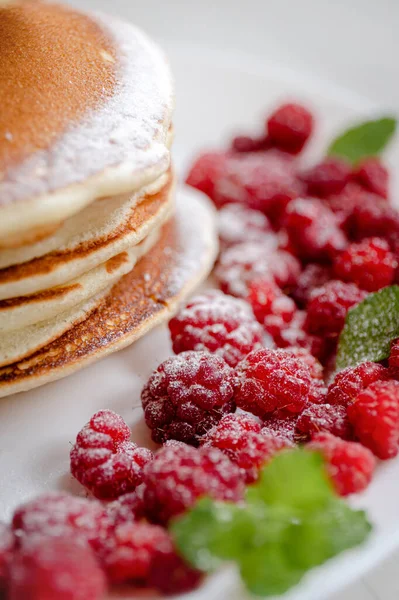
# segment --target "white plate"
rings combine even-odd
[[[149,444],[148,434],[142,420],[140,405],[140,390],[150,371],[171,353],[166,327],[160,327],[131,347],[66,379],[27,393],[0,400],[0,519],[8,519],[17,504],[45,490],[64,489],[83,494],[81,487],[71,480],[68,466],[70,445],[78,431],[94,412],[106,406],[121,414],[133,428],[133,439],[140,444]],[[181,170],[187,166],[192,155],[199,149],[219,144],[228,139],[233,131],[248,130],[259,125],[269,107],[287,96],[298,98],[313,106],[318,118],[319,130],[310,152],[315,154],[323,148],[330,136],[341,127],[355,119],[381,113],[366,100],[353,94],[299,76],[295,73],[259,62],[249,57],[209,53],[203,49],[170,44],[168,48],[177,81],[178,110],[176,116],[176,162]],[[367,544],[332,561],[307,576],[301,585],[287,595],[290,600],[323,600],[362,574],[399,545],[399,459],[381,465],[372,484],[365,494],[354,500],[354,504],[366,508],[375,526],[374,531]],[[228,570],[210,579],[203,589],[186,597],[197,600],[245,597],[232,570]],[[390,154],[391,163],[399,158],[399,149],[397,144]]]

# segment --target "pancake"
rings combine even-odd
[[[58,315],[57,318],[42,322],[25,328],[10,332],[0,334],[0,366],[4,366],[22,359],[32,354],[52,341],[60,337],[64,333],[87,318],[90,313],[97,308],[111,288],[107,288],[90,299],[85,301],[76,307]]]
[[[51,232],[65,220],[98,198],[137,191],[159,178],[168,169],[170,160],[168,138],[174,102],[172,80],[166,60],[156,45],[135,27],[108,15],[90,13],[86,15],[74,9],[58,5],[30,1],[0,6],[0,171],[0,246],[5,247],[30,243]]]
[[[131,272],[123,277],[113,288],[99,309],[93,312],[87,319],[29,358],[15,364],[0,369],[0,396],[4,396],[33,388],[66,376],[111,353],[126,347],[157,325],[170,318],[185,299],[210,272],[217,253],[217,238],[213,208],[204,196],[197,192],[185,189],[178,196],[176,216],[163,227],[160,239],[151,251],[145,255]]]
[[[81,235],[69,243],[50,253],[27,262],[0,270],[0,300],[10,299],[33,294],[65,284],[91,270],[139,243],[156,227],[170,215],[173,209],[174,199],[174,182],[171,178],[160,192],[147,197],[129,211],[124,222],[119,221],[109,230],[91,230],[88,222],[86,226],[91,235]]]
[[[105,263],[63,286],[56,287],[34,295],[0,301],[0,363],[2,362],[1,353],[2,338],[5,333],[28,327],[35,324],[57,318],[59,315],[88,300],[103,290],[111,286],[132,269],[138,260],[155,244],[159,237],[160,226],[147,236],[141,243],[110,259]]]

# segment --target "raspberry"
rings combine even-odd
[[[314,379],[319,380],[323,380],[323,367],[319,361],[312,355],[308,349],[299,347],[286,347],[285,351],[300,359],[307,365],[310,370],[311,375]]]
[[[246,136],[238,136],[233,139],[231,147],[234,152],[244,153],[253,152],[257,152],[267,150],[271,147],[271,142],[269,138],[265,136],[257,138]]]
[[[376,463],[374,456],[367,448],[356,442],[346,441],[336,437],[330,433],[323,432],[315,434],[312,440],[306,447],[312,450],[320,451],[326,460],[328,473],[332,481],[336,491],[341,496],[345,496],[363,491],[369,484],[372,478]]]
[[[278,410],[273,413],[265,416],[266,419],[263,424],[263,427],[261,431],[262,434],[268,436],[272,435],[280,439],[288,440],[290,443],[295,444],[297,440],[296,437],[296,425],[298,418],[298,414],[288,413]]]
[[[234,296],[246,298],[248,294],[248,286],[254,280],[260,278],[268,278],[282,288],[289,288],[295,285],[300,273],[300,265],[297,259],[289,253],[278,250],[269,243],[261,242],[248,242],[235,245],[222,252],[215,273],[217,279],[223,291]]]
[[[306,349],[315,357],[322,361],[326,359],[334,348],[331,348],[331,339],[313,335],[304,330],[306,316],[306,312],[298,310],[289,324],[281,327],[279,332],[276,328],[273,334],[273,340],[278,347],[286,349],[294,347],[298,347]],[[270,321],[268,324],[270,332]]]
[[[357,182],[369,191],[382,197],[387,198],[388,196],[388,182],[389,176],[387,168],[382,163],[379,158],[374,157],[370,157],[361,161],[353,173],[352,176]]]
[[[328,389],[326,401],[332,405],[341,405],[345,407],[352,403],[361,392],[374,382],[382,380],[387,380],[389,376],[389,372],[386,368],[379,364],[371,362],[366,362],[354,367],[348,367],[337,374]]]
[[[228,158],[228,154],[224,152],[206,152],[198,157],[192,166],[186,178],[186,184],[191,186],[207,194],[212,200],[214,196],[215,185],[217,181],[223,174],[225,170]]]
[[[399,340],[394,340],[391,345],[391,349],[389,359],[389,366],[392,373],[395,377],[397,377],[399,373]]]
[[[225,416],[203,439],[204,445],[218,448],[244,471],[246,483],[252,483],[258,479],[259,471],[277,452],[287,447],[291,447],[292,443],[287,439],[272,434],[268,432],[261,432],[261,426],[255,418],[240,414]]]
[[[98,554],[101,564],[110,582],[117,584],[132,581],[139,585],[145,585],[148,580],[154,555],[158,551],[173,552],[173,544],[168,532],[160,526],[144,523],[135,523],[131,522],[116,526],[100,548]]]
[[[186,350],[207,351],[214,353],[223,358],[229,365],[233,367],[252,350],[262,345],[262,328],[257,323],[249,306],[243,301],[224,294],[218,291],[211,291],[196,297],[169,322],[169,326],[174,352],[179,353]]]
[[[296,176],[292,159],[285,154],[274,151],[252,153],[236,154],[228,159],[223,175],[215,182],[214,200],[218,208],[228,203],[238,203],[263,212],[270,218],[273,224],[277,225],[288,203],[294,198],[298,197],[303,191],[303,186]]]
[[[271,226],[267,217],[259,211],[251,209],[238,204],[230,204],[222,208],[218,214],[218,219],[219,239],[223,248],[225,248],[241,242],[266,240],[270,236]]]
[[[379,196],[369,193],[364,193],[359,201],[354,208],[349,221],[351,236],[354,239],[360,240],[367,237],[378,236],[386,238],[393,234],[396,234],[399,229],[399,215],[395,209],[387,204],[386,200]]]
[[[154,554],[151,563],[151,568],[148,581],[148,588],[155,589],[165,595],[174,595],[189,592],[198,587],[202,580],[203,576],[201,572],[188,566],[178,554],[174,551],[165,552],[161,550],[157,550]]]
[[[24,544],[14,556],[10,566],[7,599],[14,600],[100,600],[105,599],[106,587],[105,577],[90,548],[71,538],[55,538],[37,537]]]
[[[194,445],[198,445],[201,437],[220,420],[223,414],[235,411],[235,404],[233,399],[235,382],[234,372],[221,357],[207,352],[187,351],[166,360],[155,370],[144,387],[141,396],[146,424],[152,431],[152,439],[158,443],[162,443],[169,439],[176,439]]]
[[[166,524],[171,518],[180,514],[192,507],[199,497],[206,495],[216,500],[239,502],[243,497],[245,488],[243,475],[238,467],[218,449],[202,447],[198,449],[191,446],[180,445],[166,445],[158,451],[154,459],[144,468],[144,491],[143,495],[147,518],[154,523]]]
[[[292,293],[294,299],[300,307],[306,307],[313,289],[323,286],[326,283],[331,279],[331,273],[329,268],[323,265],[315,264],[312,263],[307,265],[299,276],[296,286]]]
[[[362,301],[365,297],[366,293],[360,290],[355,284],[332,280],[321,287],[314,290],[311,294],[307,310],[307,314],[305,324],[305,329],[310,333],[322,335],[335,335],[339,334],[345,323],[346,314],[350,308]]]
[[[261,349],[250,353],[237,367],[237,374],[238,380],[235,398],[238,406],[262,418],[277,409],[284,408],[287,412],[300,413],[314,390],[315,383],[308,367],[304,362],[283,350],[277,350]]]
[[[286,104],[279,107],[269,118],[267,122],[267,126],[268,134],[271,140],[275,145],[283,150],[294,153],[300,153],[311,134],[313,129],[313,118],[311,113],[305,108],[298,104]]]
[[[19,537],[23,536],[29,538],[37,534],[43,537],[72,537],[83,542],[88,542],[94,549],[102,537],[107,535],[109,524],[105,509],[99,502],[83,498],[79,498],[63,492],[53,492],[44,494],[20,506],[13,514],[12,527]]]
[[[70,454],[71,462],[71,474],[97,497],[103,499],[112,499],[133,490],[142,481],[142,468],[152,457],[151,451],[145,448],[140,448],[130,440],[130,430],[121,417],[110,410],[102,410],[95,414],[79,433]]]
[[[9,526],[2,522],[0,522],[0,598],[1,596],[1,591],[7,575],[9,562],[10,562],[13,553],[15,542],[14,534],[13,533]]]
[[[327,432],[343,439],[352,439],[352,430],[346,414],[346,408],[340,405],[318,404],[310,404],[299,417],[296,426],[296,431],[300,440],[306,440],[311,438],[319,432]]]
[[[348,405],[348,417],[354,428],[355,435],[363,445],[370,449],[376,456],[382,459],[392,458],[398,454],[399,442],[399,382],[392,381],[377,381],[361,392],[353,403]]]
[[[321,201],[317,199],[300,199],[293,200],[287,208],[284,224],[291,243],[297,255],[304,260],[323,262],[334,258],[337,253],[346,247],[346,238],[339,226],[339,222],[335,214]]]
[[[107,517],[111,525],[115,526],[118,525],[140,520],[145,517],[145,509],[143,503],[143,484],[141,484],[132,492],[123,495],[106,506]]]
[[[293,300],[283,294],[276,284],[266,279],[258,279],[250,282],[249,289],[248,300],[256,317],[260,323],[265,322],[265,319],[271,315],[280,317],[285,323],[289,323],[292,319],[296,311],[296,307]]]
[[[340,158],[333,157],[327,158],[309,169],[301,173],[300,177],[307,187],[307,193],[312,196],[316,196],[324,198],[334,194],[339,194],[343,189],[348,181],[351,174],[351,169],[349,164]]]
[[[336,277],[344,281],[356,283],[360,288],[370,292],[376,291],[392,283],[398,264],[394,256],[390,251],[388,243],[384,239],[378,238],[370,238],[357,243],[352,243],[336,258],[333,269]]]

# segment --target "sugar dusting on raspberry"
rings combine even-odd
[[[323,432],[314,435],[312,441],[306,446],[308,449],[320,451],[326,459],[327,469],[335,488],[336,492],[341,496],[345,496],[363,491],[371,481],[376,464],[376,460],[371,452],[359,443],[341,440],[330,433]]]
[[[152,459],[152,452],[145,448],[140,448],[130,440],[130,431],[127,425],[120,416],[109,410],[104,410],[96,413],[78,435],[74,446],[71,451],[71,472],[78,481],[87,488],[97,497],[103,499],[112,499],[132,490],[141,483],[142,469],[146,463]]]
[[[271,225],[269,219],[262,212],[248,208],[238,204],[231,204],[222,208],[218,213],[218,222],[219,240],[223,248],[239,243],[249,241],[257,241],[266,240],[271,234]]]
[[[166,360],[155,370],[144,387],[141,396],[145,419],[148,426],[151,430],[153,440],[158,443],[162,443],[169,439],[176,439],[194,445],[198,445],[202,436],[220,420],[223,415],[235,410],[234,394],[235,386],[235,379],[233,370],[229,367],[222,357],[206,352],[187,351]]]
[[[311,439],[316,434],[320,432],[328,432],[342,439],[352,439],[353,434],[351,425],[348,419],[345,406],[324,404],[310,404],[302,413],[298,418],[296,425],[296,432],[299,440],[304,441]]]
[[[169,328],[175,353],[179,353],[187,350],[208,351],[216,354],[224,359],[229,365],[233,367],[252,350],[262,345],[263,339],[262,329],[256,321],[252,312],[247,303],[224,294],[215,290],[196,297],[170,321]]]

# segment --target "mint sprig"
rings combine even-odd
[[[352,163],[355,163],[364,158],[379,155],[386,146],[395,132],[396,126],[396,120],[391,117],[385,117],[379,119],[365,122],[349,129],[334,140],[328,149],[327,154],[341,157],[346,159]]]
[[[189,511],[171,524],[171,532],[177,547],[183,556],[195,567],[205,571],[212,571],[224,561],[236,563],[246,586],[254,595],[267,596],[283,593],[299,582],[308,569],[318,565],[339,553],[360,543],[365,539],[371,529],[364,512],[354,510],[336,497],[327,477],[324,462],[320,455],[303,449],[297,449],[280,453],[264,469],[258,483],[248,488],[246,502],[241,505],[214,501],[209,498],[203,498]]]
[[[378,362],[389,357],[391,341],[399,337],[399,286],[394,285],[368,295],[363,301],[348,311],[345,324],[339,339],[336,367],[340,370],[350,366],[355,366],[361,362],[370,361]]]

